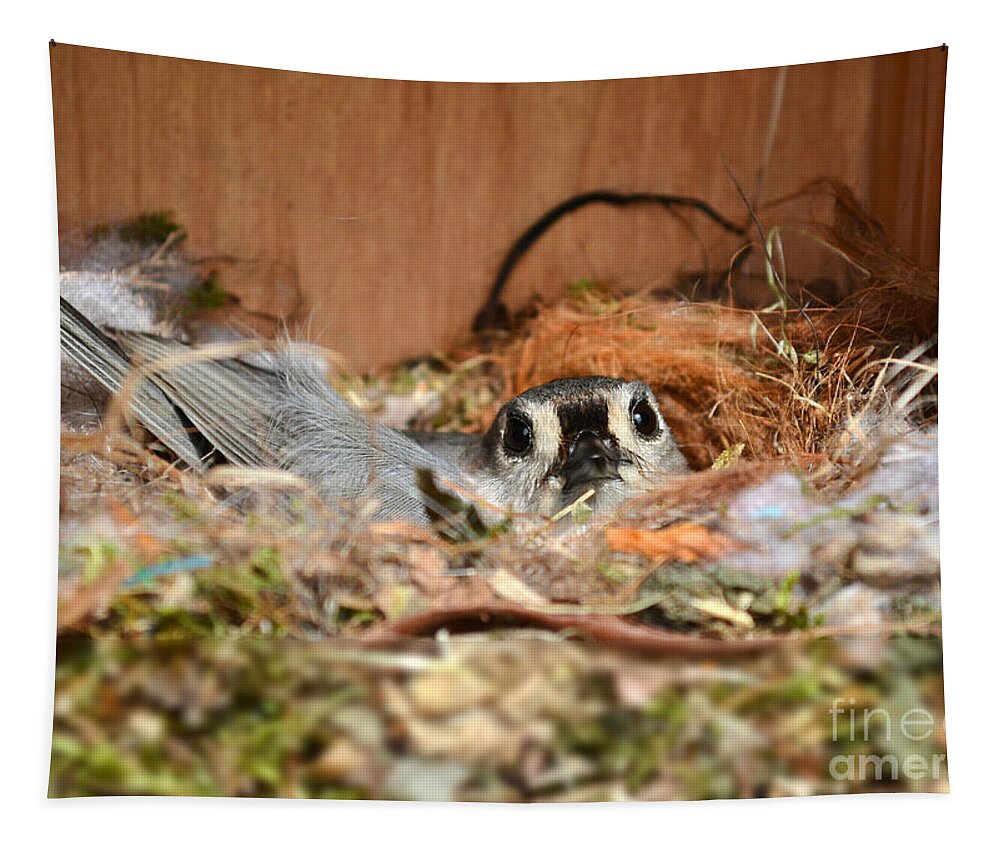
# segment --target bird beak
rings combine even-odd
[[[599,438],[594,432],[584,431],[578,435],[561,471],[564,482],[563,491],[570,491],[594,481],[605,480],[621,480],[617,469],[622,456],[617,447]]]

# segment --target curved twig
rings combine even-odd
[[[623,207],[639,203],[654,203],[668,210],[678,207],[688,207],[701,212],[725,230],[740,236],[746,236],[746,227],[731,222],[702,200],[693,197],[654,193],[624,193],[607,190],[595,190],[571,197],[552,208],[533,223],[514,243],[508,251],[493,282],[485,303],[477,314],[473,324],[474,332],[504,326],[508,320],[507,310],[500,300],[501,293],[515,266],[541,236],[562,217],[588,204],[601,203],[617,207]]]
[[[929,634],[938,634],[941,628],[935,624],[889,624],[860,631],[855,627],[818,629],[737,639],[710,638],[669,631],[635,623],[618,616],[582,614],[556,614],[536,610],[510,602],[497,601],[488,603],[435,609],[381,624],[366,631],[360,639],[365,643],[381,645],[404,639],[432,636],[437,630],[472,625],[482,626],[494,620],[505,620],[529,624],[558,632],[567,632],[624,649],[642,652],[683,654],[691,656],[722,657],[749,655],[781,647],[832,637],[873,637],[920,629]]]

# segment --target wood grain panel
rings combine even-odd
[[[538,214],[572,194],[596,188],[688,194],[704,198],[730,217],[743,218],[744,208],[722,163],[756,196],[758,170],[771,150],[758,198],[766,202],[820,176],[841,179],[878,207],[909,250],[936,259],[936,196],[933,112],[943,94],[943,64],[935,51],[789,68],[782,84],[779,69],[659,78],[536,84],[453,84],[322,76],[59,45],[52,52],[59,223],[64,233],[149,210],[171,209],[188,230],[191,252],[256,261],[223,273],[223,284],[254,310],[282,314],[297,306],[290,287],[297,280],[314,333],[363,369],[427,352],[465,333],[509,244]],[[556,226],[532,251],[510,281],[507,300],[515,307],[534,293],[551,294],[580,277],[614,280],[630,288],[669,285],[681,274],[700,271],[704,247],[717,263],[737,245],[689,214],[694,230],[660,210],[587,208]],[[921,145],[897,158],[893,152],[914,120],[924,128]],[[781,94],[776,126],[771,124],[777,94]]]

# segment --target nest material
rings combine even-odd
[[[659,394],[666,416],[697,471],[638,501],[609,522],[568,537],[544,525],[524,535],[496,530],[480,539],[455,544],[427,530],[370,523],[364,504],[339,513],[303,495],[291,517],[279,483],[250,471],[232,486],[251,485],[258,499],[235,505],[211,482],[146,453],[130,435],[66,435],[61,499],[60,668],[56,728],[66,745],[55,755],[53,781],[56,794],[178,791],[190,794],[320,794],[348,787],[376,797],[422,795],[447,773],[442,796],[538,800],[600,787],[595,797],[705,797],[682,769],[705,758],[721,760],[724,796],[839,791],[822,773],[826,756],[792,746],[787,713],[771,711],[809,676],[810,695],[793,704],[815,715],[814,739],[828,728],[830,700],[864,693],[872,705],[927,679],[936,719],[940,686],[936,474],[933,342],[923,343],[937,290],[895,251],[861,211],[847,202],[824,238],[865,270],[862,281],[836,306],[806,307],[787,293],[768,311],[672,301],[587,286],[537,310],[487,355],[469,345],[454,354],[461,369],[420,369],[417,384],[443,400],[437,423],[472,429],[489,422],[503,398],[551,378],[602,373],[645,380]],[[247,754],[209,742],[216,723],[238,742],[244,718],[225,709],[276,699],[297,719],[316,676],[367,696],[348,704],[391,727],[384,735],[302,721],[306,743],[291,743],[257,774],[246,769]],[[97,727],[127,766],[138,722],[162,723],[174,784],[127,769],[120,779],[87,769],[88,735]],[[668,702],[688,719],[719,718],[746,736],[695,754],[666,737],[647,766],[648,743],[633,740]],[[162,681],[164,644],[149,639],[194,639],[208,695],[130,693],[126,684]],[[126,671],[114,718],[95,715],[105,703],[74,701],[88,675],[78,656],[85,637],[93,663]],[[284,671],[284,686],[254,683],[240,665],[259,654]],[[933,663],[901,659],[886,634],[917,632]],[[339,657],[295,670],[307,646],[326,653],[322,637],[338,637]],[[707,654],[720,664],[682,671],[695,684],[678,689],[660,678]],[[606,725],[628,715],[624,733],[595,739],[591,717]],[[610,690],[593,692],[596,660],[617,678]],[[637,748],[626,775],[613,767],[624,742]],[[496,643],[459,635],[487,629],[520,640]],[[505,659],[501,671],[466,664],[476,654]],[[588,635],[602,645],[597,656],[565,638]],[[219,757],[211,767],[189,772],[203,750]],[[186,716],[207,700],[212,726]],[[219,644],[217,638],[266,637],[264,644]],[[740,765],[754,765],[762,785],[742,780]],[[857,669],[883,671],[882,679],[852,675]],[[700,726],[684,721],[677,729],[693,737]],[[481,789],[469,778],[494,778]]]
[[[578,286],[555,304],[539,306],[502,345],[487,356],[472,354],[481,368],[454,370],[440,396],[472,386],[479,404],[463,411],[466,423],[486,425],[502,399],[553,378],[603,373],[644,380],[660,395],[666,417],[699,474],[683,477],[627,508],[609,523],[657,530],[681,519],[716,524],[712,515],[783,471],[793,471],[814,487],[838,486],[811,500],[808,517],[842,509],[841,494],[875,476],[888,445],[916,425],[933,421],[935,364],[929,358],[930,342],[911,349],[919,324],[911,301],[899,302],[900,293],[931,295],[923,279],[886,241],[881,230],[842,188],[823,185],[818,189],[835,193],[837,217],[826,233],[831,251],[865,272],[866,281],[838,305],[818,308],[795,304],[783,265],[775,262],[771,281],[777,300],[769,309],[754,311],[717,304],[665,302],[648,294],[620,296],[598,285]],[[369,552],[367,568],[346,557],[361,539],[372,552],[410,551],[415,542],[439,554],[435,563],[460,572],[464,558],[481,577],[495,570],[527,585],[516,592],[517,603],[562,600],[591,602],[612,593],[621,609],[632,604],[598,567],[608,550],[592,546],[588,557],[542,523],[540,533],[505,535],[457,547],[397,529],[386,542],[379,530],[358,526],[372,506],[354,506],[346,517],[306,499],[311,553],[333,550],[352,578],[367,577],[350,590],[376,602],[388,575]],[[211,508],[219,493],[143,451],[130,436],[101,434],[98,441],[79,435],[67,436],[66,447],[116,449],[118,460],[133,459],[180,480],[188,494],[199,494],[196,516],[212,516],[219,529],[198,536],[203,551],[219,549],[219,537],[244,540],[239,550],[244,555],[258,544],[264,528],[246,529],[243,513]],[[282,482],[262,473],[233,471],[222,484],[252,488],[263,495],[253,511],[269,519],[274,543],[283,552],[286,520],[269,514],[285,502],[268,497]],[[455,593],[456,607],[486,606],[497,588],[471,592],[475,583],[463,583]],[[491,373],[500,377],[499,394],[482,399],[482,377]],[[882,280],[879,275],[908,271],[915,282]],[[694,548],[692,561],[710,561],[717,552]],[[648,578],[641,563],[613,568]],[[129,499],[136,517],[144,515],[140,500]],[[900,505],[913,499],[889,495],[886,501]],[[786,570],[804,572],[808,564],[794,563]],[[666,555],[692,551],[685,543]],[[414,609],[396,606],[393,616]],[[651,557],[641,546],[636,555]],[[378,603],[383,618],[391,613]],[[628,586],[638,593],[642,582]]]
[[[884,412],[886,399],[881,367],[885,358],[902,358],[922,341],[932,337],[936,321],[936,273],[918,267],[889,242],[880,224],[868,214],[845,186],[822,180],[775,204],[803,198],[833,200],[833,223],[812,222],[810,236],[829,251],[832,265],[847,266],[855,281],[837,305],[817,305],[807,289],[793,287],[780,256],[779,227],[768,234],[772,305],[756,311],[727,304],[667,301],[648,293],[619,296],[612,289],[583,280],[569,296],[552,304],[536,304],[511,337],[494,352],[506,397],[557,377],[605,374],[646,381],[658,394],[666,416],[694,467],[705,468],[725,450],[742,443],[744,457],[758,460],[780,458],[810,469],[836,457],[841,430],[863,413],[870,421],[873,408]],[[903,412],[920,423],[933,419],[934,409],[922,395],[922,409]]]

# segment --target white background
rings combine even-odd
[[[969,2],[766,2],[460,3],[276,3],[140,2],[92,4],[78,1],[6,7],[3,18],[0,244],[3,416],[0,563],[0,812],[0,840],[8,847],[134,848],[289,847],[507,848],[513,841],[529,847],[757,847],[852,848],[958,842],[961,835],[993,836],[1000,717],[989,689],[997,681],[997,497],[997,255],[997,28]],[[563,80],[711,71],[847,58],[949,44],[941,260],[941,389],[944,623],[949,764],[953,791],[950,796],[869,796],[771,801],[532,807],[268,801],[115,799],[46,801],[53,670],[57,509],[58,381],[56,218],[48,39],[74,44],[323,73],[443,80]]]

